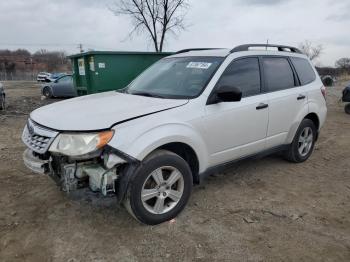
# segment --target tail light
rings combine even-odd
[[[321,92],[325,100],[326,100],[326,87],[324,86],[321,87]]]

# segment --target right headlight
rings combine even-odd
[[[103,147],[110,141],[114,134],[114,131],[110,130],[109,131],[105,131],[97,133],[86,133],[82,134],[76,133],[63,133],[58,135],[50,147],[49,151],[52,152],[60,153],[64,155],[71,156],[78,156],[90,153],[95,151]]]

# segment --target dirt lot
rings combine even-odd
[[[158,226],[143,226],[132,219],[124,209],[117,206],[115,199],[111,198],[106,199],[89,194],[73,199],[65,196],[48,177],[35,175],[26,169],[22,163],[23,145],[20,138],[23,127],[30,111],[44,104],[55,101],[41,100],[38,85],[28,82],[5,82],[9,105],[6,112],[0,112],[0,261],[191,261],[350,261],[350,116],[344,113],[343,105],[337,102],[342,87],[329,88],[328,93],[329,114],[313,155],[305,164],[291,164],[276,156],[240,163],[227,172],[210,177],[202,185],[195,187],[187,209],[172,223],[168,222]]]

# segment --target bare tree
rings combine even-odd
[[[341,58],[335,62],[335,66],[338,68],[345,70],[349,70],[350,68],[350,58]]]
[[[134,33],[141,33],[145,32],[150,36],[156,52],[162,52],[164,47],[164,42],[168,33],[176,34],[185,29],[184,19],[188,6],[188,0],[117,0],[110,9],[115,15],[126,15],[130,17],[133,24],[133,28],[129,34],[130,38]]]
[[[306,40],[305,41],[299,44],[299,48],[305,55],[309,57],[310,60],[314,60],[318,58],[319,58],[322,53],[324,49],[322,45],[320,45],[314,46],[310,41]]]

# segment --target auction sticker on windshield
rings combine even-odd
[[[211,65],[213,63],[201,62],[189,62],[189,65],[188,63],[187,68],[191,68],[204,69],[208,69]]]

